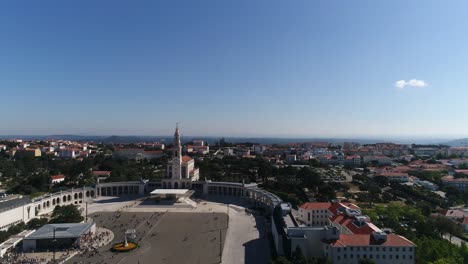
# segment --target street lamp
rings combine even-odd
[[[56,229],[57,228],[53,227],[53,241],[52,239],[53,247],[53,263],[56,263],[56,241],[57,243],[56,236]]]

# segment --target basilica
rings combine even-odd
[[[175,132],[173,142],[172,159],[168,162],[166,172],[166,177],[162,179],[162,189],[191,189],[191,183],[199,180],[199,169],[195,167],[195,163],[194,159],[188,156],[182,154],[182,146],[180,138],[180,133],[177,125]]]

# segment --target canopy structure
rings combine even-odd
[[[194,192],[193,190],[185,189],[156,189],[150,193],[151,197],[154,198],[168,198],[172,199],[187,198],[191,196]]]

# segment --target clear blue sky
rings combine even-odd
[[[309,1],[225,1],[213,0],[191,1],[62,1],[19,1],[0,2],[0,134],[16,134],[159,135],[172,133],[175,122],[179,122],[185,135],[252,136],[349,136],[416,136],[421,137],[444,136],[468,136],[468,21],[466,1]]]

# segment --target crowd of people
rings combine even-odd
[[[87,257],[91,257],[99,253],[99,248],[108,243],[112,240],[111,232],[107,230],[95,233],[89,232],[83,235],[76,242],[75,240],[74,248],[80,254]]]
[[[10,263],[19,264],[36,264],[47,263],[48,259],[47,258],[33,257],[26,257],[26,255],[18,250],[17,248],[11,248],[4,256],[4,257],[0,259],[0,263],[7,263],[12,264]]]

